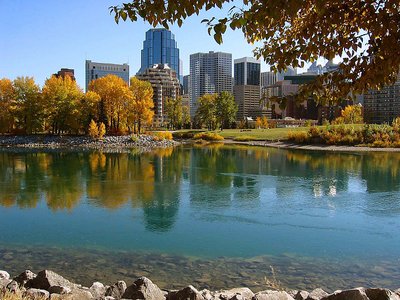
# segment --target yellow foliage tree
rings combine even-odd
[[[81,100],[81,108],[80,123],[82,124],[84,128],[87,128],[91,120],[99,120],[100,116],[99,114],[100,108],[100,96],[96,93],[92,91],[88,91]]]
[[[262,121],[260,117],[257,117],[256,119],[256,123],[255,121],[256,128],[261,128],[262,126]]]
[[[132,93],[132,97],[130,102],[128,106],[129,108],[128,121],[134,124],[134,129],[137,123],[137,131],[140,135],[142,125],[150,125],[152,122],[154,114],[153,90],[150,82],[142,81],[135,77],[130,78],[130,89]],[[133,131],[136,132],[136,130]]]
[[[262,126],[261,124],[262,128],[267,129],[269,127],[268,120],[266,116],[263,116],[261,120]]]
[[[0,80],[0,132],[3,133],[8,132],[12,130],[13,122],[13,105],[15,102],[16,94],[11,80],[4,78]]]
[[[98,137],[99,136],[99,132],[98,127],[95,121],[92,119],[89,125],[88,132],[89,136],[93,138],[94,139]]]
[[[341,111],[341,117],[343,118],[343,122],[346,124],[358,124],[363,123],[362,109],[360,105],[347,105],[344,110]]]
[[[127,113],[127,108],[132,99],[132,93],[127,84],[123,79],[115,75],[111,74],[92,81],[89,85],[89,90],[97,93],[100,97],[100,121],[105,121],[113,133],[119,133],[122,123],[125,122]]]
[[[102,139],[106,132],[106,128],[104,123],[102,122],[101,122],[98,127],[98,138],[101,139]]]

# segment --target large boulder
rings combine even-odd
[[[171,291],[167,296],[167,300],[205,300],[205,299],[201,293],[195,288],[191,285],[188,286],[178,291]]]
[[[400,300],[400,296],[394,292],[390,291],[392,290],[385,289],[381,289],[377,288],[373,289],[372,288],[370,289],[366,289],[365,292],[369,299],[372,300]]]
[[[29,298],[38,299],[36,298],[44,299],[48,299],[50,295],[50,294],[47,290],[31,288],[24,292],[24,297]]]
[[[249,300],[253,298],[254,294],[249,288],[245,287],[243,288],[236,288],[228,290],[224,290],[218,291],[214,293],[214,297],[218,299],[225,300],[237,299]]]
[[[50,287],[55,286],[60,286],[67,287],[73,289],[76,285],[71,282],[60,275],[52,271],[48,270],[43,270],[38,273],[36,277],[32,279],[27,281],[25,285],[28,288],[35,288],[40,289],[49,290]]]
[[[322,298],[322,300],[369,300],[368,296],[366,294],[364,289],[362,288],[357,288],[355,289],[347,290],[334,292],[334,293]]]
[[[252,300],[294,300],[294,298],[284,291],[266,290],[267,291],[262,291],[257,293],[253,296]]]
[[[159,287],[152,282],[152,281],[145,277],[140,277],[131,285],[127,288],[125,292],[122,296],[122,298],[127,299],[134,299],[155,300],[164,300],[165,298],[163,293]]]
[[[51,293],[49,294],[59,294],[63,295],[66,294],[70,294],[72,291],[72,289],[68,287],[64,286],[59,286],[56,285],[52,286],[47,290]]]
[[[105,292],[105,296],[110,296],[115,298],[116,299],[126,298],[127,297],[122,297],[122,294],[123,296],[127,288],[127,286],[125,282],[123,281],[118,281],[113,285],[108,287]]]
[[[323,290],[324,289],[318,288],[310,292],[310,294],[308,296],[307,300],[320,300],[325,297],[328,296],[328,293]]]
[[[30,280],[34,279],[37,275],[31,271],[30,270],[26,270],[17,276],[13,278],[20,286],[25,286],[26,283]]]

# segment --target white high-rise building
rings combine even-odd
[[[197,53],[190,55],[190,114],[192,118],[194,117],[197,109],[197,104],[198,98],[205,94],[219,93],[225,91],[232,92],[232,54],[228,53],[210,51],[209,53]]]

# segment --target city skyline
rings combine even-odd
[[[108,8],[116,2],[105,0],[99,1],[91,0],[83,2],[73,1],[66,3],[55,3],[45,0],[39,3],[18,1],[8,2],[0,0],[3,8],[0,12],[0,24],[3,29],[3,40],[8,42],[0,44],[0,78],[7,78],[14,79],[20,76],[33,76],[38,84],[42,86],[45,80],[62,68],[74,69],[77,82],[83,90],[85,86],[85,60],[90,60],[105,63],[119,64],[128,63],[133,75],[135,71],[140,69],[141,61],[141,52],[145,32],[153,27],[143,22],[122,22],[116,24],[113,17],[109,14]],[[221,11],[201,12],[199,16],[188,19],[181,28],[175,25],[170,28],[178,43],[181,58],[183,62],[183,75],[189,74],[189,56],[194,53],[211,51],[232,53],[233,58],[252,56],[252,51],[255,47],[246,42],[241,32],[228,31],[224,38],[224,43],[220,46],[214,41],[213,37],[208,35],[206,26],[200,23],[202,19],[215,15],[224,15],[231,5]],[[263,71],[268,68],[263,62]],[[19,16],[14,17],[17,11]]]

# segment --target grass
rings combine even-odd
[[[239,129],[225,129],[221,131],[217,130],[214,132],[220,135],[226,139],[232,139],[236,141],[281,141],[288,140],[288,132],[307,132],[310,127],[289,127],[287,128],[258,129],[247,129],[243,130]],[[193,132],[193,130],[179,130],[176,135],[184,135],[188,132]],[[360,128],[364,125],[345,125],[347,126],[360,127]],[[327,126],[316,126],[319,128],[324,128]]]
[[[23,294],[19,293],[16,294],[12,293],[11,293],[7,291],[1,291],[0,289],[0,299],[5,300],[44,300],[47,298],[41,297],[37,297],[31,298],[33,297],[27,297],[21,295]]]

